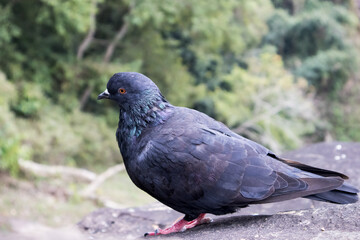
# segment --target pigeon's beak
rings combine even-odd
[[[98,95],[97,101],[98,100],[105,99],[109,99],[110,97],[110,95],[107,89],[105,91]]]

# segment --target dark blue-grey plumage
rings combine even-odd
[[[185,214],[187,220],[195,219],[200,213],[226,214],[251,204],[281,201],[301,197],[336,203],[349,203],[356,202],[358,198],[356,188],[344,183],[345,175],[332,171],[316,168],[293,161],[282,159],[263,146],[234,133],[223,124],[197,111],[172,105],[166,101],[155,84],[147,77],[138,73],[116,73],[109,81],[107,85],[107,91],[99,95],[99,99],[108,98],[117,102],[120,108],[119,123],[116,137],[123,157],[127,172],[132,180],[137,186],[165,204],[176,210]]]

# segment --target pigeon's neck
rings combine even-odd
[[[165,99],[161,94],[159,94],[154,96],[146,98],[147,99],[134,104],[130,107],[126,109],[124,108],[120,108],[119,123],[118,128],[121,129],[120,132],[122,140],[126,140],[131,139],[135,137],[139,137],[145,128],[158,125],[164,122],[172,115],[174,107],[169,103]]]

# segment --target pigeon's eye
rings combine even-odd
[[[123,88],[119,88],[118,91],[120,94],[125,94],[126,92],[127,91]]]

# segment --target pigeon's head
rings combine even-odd
[[[157,86],[153,83],[151,79],[142,74],[134,72],[121,72],[113,75],[110,79],[107,84],[107,89],[102,93],[98,96],[98,100],[103,99],[110,99],[117,102],[121,107],[125,108],[125,109],[134,105],[144,104],[148,104],[148,102],[154,100],[152,99],[158,98],[161,94]]]

